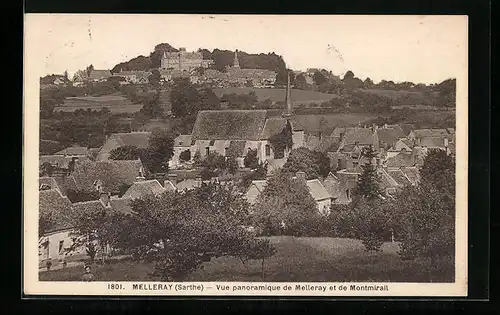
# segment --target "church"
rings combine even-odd
[[[290,150],[304,145],[304,131],[294,118],[289,77],[285,97],[286,108],[281,116],[271,116],[267,110],[208,110],[199,112],[192,131],[190,151],[193,157],[198,151],[202,158],[213,152],[217,152],[223,156],[235,156],[242,168],[244,158],[250,149],[257,150],[258,160],[262,163],[280,160],[284,163],[289,154]],[[284,152],[275,152],[270,141],[271,137],[279,133],[286,127],[289,121],[292,128],[292,136],[293,146]]]
[[[170,70],[185,71],[189,72],[197,68],[207,68],[211,65],[211,60],[203,59],[203,56],[201,52],[187,52],[185,48],[181,47],[178,52],[166,52],[162,55],[161,62],[160,71],[163,70],[163,71]]]

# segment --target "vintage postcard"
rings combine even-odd
[[[467,296],[467,291],[468,21],[467,16],[271,15],[214,15],[26,14],[25,18],[24,93],[24,239],[23,247],[24,293],[28,295],[145,295],[254,296]]]

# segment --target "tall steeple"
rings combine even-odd
[[[233,67],[236,68],[240,68],[238,57],[238,51],[236,48],[234,56],[234,60]]]
[[[291,117],[293,114],[293,109],[291,97],[290,79],[290,75],[287,69],[287,82],[285,100],[286,108],[283,116],[286,117]]]

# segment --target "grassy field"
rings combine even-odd
[[[78,109],[83,109],[100,110],[105,107],[111,110],[112,113],[133,113],[138,111],[142,108],[142,104],[134,104],[124,97],[120,95],[106,95],[104,96],[95,97],[91,96],[75,97],[70,97],[66,98],[64,104],[61,106],[55,107],[54,111],[59,111],[72,112]]]
[[[394,99],[405,96],[411,96],[417,98],[423,98],[425,97],[423,93],[419,91],[394,90],[384,89],[363,89],[364,92],[369,93],[375,94],[375,95],[388,97]]]
[[[258,97],[258,101],[263,101],[269,99],[272,101],[284,101],[285,97],[285,89],[273,88],[217,88],[213,89],[214,93],[220,98],[224,94],[229,94],[233,93],[238,94],[246,94],[253,91],[256,95]],[[313,102],[322,102],[330,100],[339,96],[332,94],[328,94],[314,91],[310,91],[295,89],[291,89],[291,97],[295,105],[296,104],[305,104]]]
[[[332,282],[353,281],[380,282],[384,281],[397,282],[454,282],[454,269],[453,264],[442,264],[431,267],[426,261],[402,261],[397,254],[398,247],[397,243],[385,243],[379,253],[367,253],[359,240],[321,237],[316,238],[302,237],[272,237],[271,242],[275,245],[277,252],[274,256],[266,260],[264,266],[264,279],[261,275],[261,261],[251,261],[247,263],[247,269],[238,259],[231,257],[222,257],[203,264],[203,268],[197,270],[188,276],[187,281],[287,281]],[[92,269],[97,281],[121,281],[160,280],[152,275],[153,265],[144,263],[138,263],[131,261],[123,261],[106,265],[97,265]],[[84,268],[80,266],[57,270],[39,272],[40,281],[79,281]]]

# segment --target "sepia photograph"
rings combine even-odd
[[[467,295],[467,16],[298,15],[225,15],[25,14],[24,257],[25,293],[40,294],[345,295]]]

